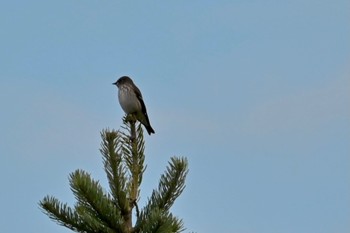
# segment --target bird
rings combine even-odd
[[[149,135],[156,133],[151,126],[141,92],[137,86],[134,83],[130,77],[126,76],[121,76],[113,85],[117,85],[118,91],[118,97],[120,105],[123,110],[127,115],[131,114],[135,116],[138,121],[145,127]]]

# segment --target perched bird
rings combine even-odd
[[[133,114],[139,122],[141,122],[145,127],[149,135],[155,132],[151,126],[147,113],[146,107],[143,100],[142,95],[138,87],[133,83],[132,79],[127,76],[123,76],[117,80],[114,84],[118,87],[118,96],[119,102],[122,108],[126,114]]]

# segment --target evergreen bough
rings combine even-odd
[[[177,197],[181,194],[185,187],[185,179],[188,172],[188,163],[185,157],[172,157],[166,169],[159,182],[158,188],[153,191],[145,206],[139,210],[138,202],[140,198],[140,186],[145,168],[144,163],[145,159],[143,131],[141,125],[134,119],[126,117],[124,121],[124,132],[106,129],[101,132],[102,139],[100,152],[103,156],[104,167],[109,184],[109,192],[102,188],[98,181],[94,180],[89,173],[79,169],[70,174],[69,181],[71,189],[76,199],[76,204],[71,207],[52,196],[46,196],[39,202],[39,206],[46,215],[59,224],[77,232],[94,233],[176,233],[184,230],[183,221],[171,214],[170,209]],[[133,216],[137,218],[133,221]]]

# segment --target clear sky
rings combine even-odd
[[[0,184],[0,220],[1,232],[58,233],[70,231],[54,223],[38,209],[38,202],[48,193],[73,206],[75,201],[68,183],[68,174],[79,168],[89,172],[107,188],[107,184],[99,151],[100,131],[106,127],[119,129],[124,114],[117,101],[117,89],[111,84],[120,76],[129,74],[142,91],[155,135],[145,136],[147,168],[142,187],[140,206],[145,204],[171,156],[179,155],[188,157],[190,171],[185,190],[171,210],[185,221],[186,232],[209,233],[215,232],[248,233],[350,233],[350,0],[240,1],[95,1],[68,0],[52,1],[37,0],[25,1],[12,0],[0,2]]]

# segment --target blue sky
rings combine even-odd
[[[110,84],[123,75],[130,75],[142,91],[156,135],[146,136],[146,159],[147,167],[142,188],[140,206],[144,204],[172,155],[188,157],[190,170],[185,191],[179,198],[172,209],[175,214],[183,219],[188,232],[291,233],[348,233],[350,229],[350,1],[344,1],[177,1],[170,2],[156,1],[131,2],[123,1],[14,1],[0,2],[0,110],[0,181],[2,186],[0,194],[0,224],[3,232],[71,232],[51,221],[40,211],[37,204],[47,193],[73,205],[75,201],[68,184],[68,174],[79,168],[88,171],[107,188],[106,180],[99,151],[100,131],[106,127],[119,129],[123,113],[117,101],[116,88]]]

